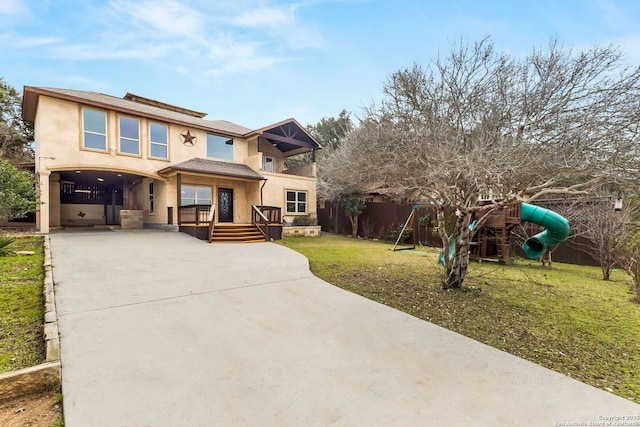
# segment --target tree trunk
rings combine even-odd
[[[351,222],[352,232],[352,237],[357,237],[358,223],[358,215],[354,215],[356,216],[349,216],[350,222]]]
[[[461,288],[468,270],[469,260],[470,233],[469,226],[471,218],[471,213],[459,213],[456,223],[453,238],[453,242],[455,242],[455,249],[450,267],[446,272],[446,278],[443,284],[443,289],[457,289]]]

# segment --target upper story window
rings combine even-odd
[[[105,112],[84,108],[82,109],[83,117],[83,148],[107,151],[106,120],[107,116]]]
[[[286,213],[306,213],[307,197],[307,193],[304,191],[286,191]]]
[[[150,157],[165,159],[169,158],[168,157],[168,126],[164,124],[151,122],[150,125]]]
[[[233,138],[221,136],[213,134],[207,134],[207,157],[229,160],[234,160],[233,147]]]
[[[275,158],[270,156],[263,156],[263,168],[262,166],[263,171],[268,172],[275,172]]]
[[[134,118],[121,116],[119,119],[119,127],[120,137],[119,142],[120,146],[119,149],[121,153],[136,155],[140,155],[140,125],[139,120]]]

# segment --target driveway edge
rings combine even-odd
[[[60,383],[61,377],[60,348],[59,337],[52,268],[52,261],[49,236],[44,236],[43,248],[44,252],[44,272],[43,293],[45,306],[44,323],[44,335],[46,351],[45,363],[32,367],[0,374],[0,389],[1,401],[7,400],[52,388]]]

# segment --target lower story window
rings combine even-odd
[[[286,213],[307,213],[306,205],[307,207],[307,193],[304,191],[286,191]]]
[[[186,185],[181,185],[181,206],[199,204],[208,205],[212,205],[212,192],[211,187],[202,186]]]
[[[152,182],[150,183],[149,184],[149,213],[154,213],[155,209],[154,196],[154,183]]]

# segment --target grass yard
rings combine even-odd
[[[393,244],[338,236],[324,235],[316,238],[285,238],[280,243],[303,254],[309,259],[312,273],[335,285],[441,326],[633,401],[640,402],[640,305],[630,302],[634,295],[629,277],[623,272],[615,271],[608,282],[602,281],[599,268],[556,263],[550,268],[529,260],[519,260],[511,267],[492,262],[472,263],[463,290],[445,292],[441,287],[442,267],[437,264],[438,250],[433,248],[420,248],[409,251],[392,251]]]
[[[43,279],[44,275],[43,262],[43,237],[17,237],[15,242],[11,246],[12,251],[35,251],[33,256],[8,256],[0,257],[0,373],[37,365],[44,362],[45,352],[43,333],[44,312],[43,289]]]

